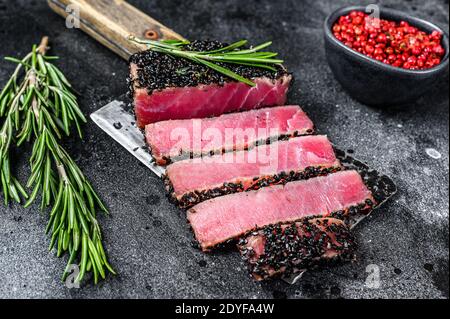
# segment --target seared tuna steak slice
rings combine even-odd
[[[282,66],[276,66],[277,71],[254,67],[232,64],[222,64],[238,74],[252,80],[257,85],[253,87],[234,80],[212,69],[185,59],[148,50],[134,54],[130,59],[130,94],[133,98],[136,117],[138,126],[142,128],[147,124],[165,120],[199,118],[215,116],[231,112],[240,111],[285,104],[287,93],[292,77]],[[187,50],[206,51],[222,48],[224,44],[213,41],[195,41],[187,46]]]
[[[340,162],[336,158],[332,145],[326,136],[318,136],[312,135],[299,137],[266,145],[262,145],[247,151],[232,152],[201,159],[193,159],[176,162],[167,167],[165,179],[167,189],[170,193],[173,200],[182,208],[187,208],[206,200],[227,194],[258,189],[264,186],[284,184],[290,181],[305,179],[337,171],[341,168]]]
[[[268,187],[255,191],[243,192],[215,198],[201,203],[188,210],[187,217],[194,232],[195,236],[203,250],[208,250],[229,240],[235,239],[254,230],[270,225],[295,221],[312,216],[345,216],[349,213],[357,213],[369,211],[374,203],[373,196],[367,188],[358,172],[349,170],[306,180],[293,182],[282,185]]]
[[[258,281],[273,277],[289,276],[307,269],[340,261],[349,261],[355,258],[356,243],[348,227],[342,220],[331,218],[316,218],[310,219],[306,218],[302,221],[268,226],[250,234],[239,241],[238,247],[243,259],[247,262],[250,273]]]
[[[256,144],[264,144],[269,140],[274,140],[313,133],[314,127],[312,122],[299,106],[281,106],[279,107],[267,108],[237,113],[228,114],[213,118],[199,119],[164,121],[147,125],[145,129],[146,141],[157,164],[164,165],[168,164],[173,160],[196,157],[204,155],[216,154],[236,150],[243,150]]]

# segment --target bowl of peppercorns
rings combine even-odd
[[[367,14],[365,6],[352,6],[339,9],[328,16],[324,24],[325,34],[325,47],[327,59],[331,69],[336,78],[352,97],[365,104],[373,106],[384,106],[403,105],[414,101],[424,95],[448,70],[449,45],[448,36],[441,28],[427,21],[406,14],[400,11],[378,7],[375,13]]]

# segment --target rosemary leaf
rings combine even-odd
[[[278,70],[274,67],[269,65],[255,63],[249,62],[243,62],[227,61],[226,63],[232,64],[236,64],[248,66],[261,68],[265,69],[275,72]]]
[[[221,53],[234,50],[247,44],[248,41],[246,40],[241,40],[239,41],[234,43],[223,48],[215,50],[203,52],[199,52],[199,53],[206,54],[212,54]],[[241,51],[236,51],[239,52],[243,52]]]
[[[234,79],[247,84],[251,86],[255,86],[255,83],[235,73],[230,70],[213,63],[208,61],[195,58],[192,58],[192,60],[198,63],[203,64],[212,69],[222,73]]]

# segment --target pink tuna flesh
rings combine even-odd
[[[273,186],[254,191],[233,194],[212,199],[201,203],[188,210],[187,216],[195,235],[203,250],[207,250],[219,244],[239,237],[255,229],[274,224],[296,221],[308,216],[327,216],[334,212],[345,211],[352,207],[365,204],[366,200],[373,201],[372,195],[365,185],[360,175],[355,171],[349,170],[307,180],[294,182],[283,185]]]
[[[170,181],[174,197],[179,201],[183,202],[183,196],[187,197],[186,202],[190,204],[195,203],[199,192],[204,192],[206,197],[216,197],[214,192],[208,195],[207,191],[221,188],[229,193],[251,189],[259,188],[263,180],[265,186],[284,183],[291,180],[304,179],[338,170],[341,166],[334,153],[333,147],[326,136],[303,136],[267,145],[262,145],[247,151],[228,153],[207,158],[181,161],[167,166],[166,176]],[[192,206],[184,203],[183,207]],[[233,186],[227,184],[234,184]]]
[[[171,160],[182,157],[215,154],[219,154],[225,151],[244,150],[258,142],[265,141],[269,139],[278,139],[279,137],[309,134],[313,132],[314,126],[312,122],[299,106],[293,105],[261,109],[238,113],[227,114],[214,118],[164,121],[147,125],[145,129],[146,140],[156,161],[160,165],[164,165]]]
[[[226,113],[256,109],[263,107],[281,105],[285,104],[287,93],[292,77],[291,75],[285,74],[276,79],[272,79],[265,77],[256,78],[251,80],[257,85],[253,87],[241,82],[227,82],[222,85],[216,84],[200,85],[191,87],[187,86],[183,87],[171,87],[159,90],[153,90],[150,95],[146,88],[134,87],[133,95],[135,113],[137,120],[137,124],[140,128],[144,128],[148,124],[167,120],[201,118],[216,116]],[[137,64],[130,64],[131,79],[137,78]]]

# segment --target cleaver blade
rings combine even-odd
[[[114,100],[96,111],[90,115],[91,119],[104,131],[141,162],[160,178],[165,173],[165,169],[155,164],[152,157],[148,151],[142,131],[135,125],[135,116],[125,109],[125,102]]]

